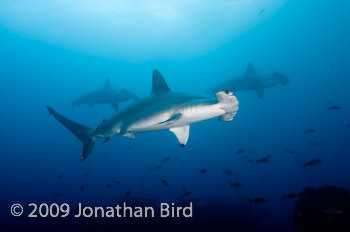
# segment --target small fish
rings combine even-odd
[[[180,196],[188,196],[192,193],[191,192],[187,191],[185,192]]]
[[[325,142],[323,142],[315,140],[315,141],[310,142],[309,144],[312,145],[316,146],[325,144]]]
[[[52,192],[52,195],[58,197],[60,197],[64,195],[63,193]]]
[[[341,208],[327,208],[323,210],[324,213],[331,214],[340,214],[344,212]]]
[[[312,133],[316,131],[317,130],[311,128],[306,130],[305,129],[304,133]]]
[[[294,154],[295,152],[291,150],[285,150],[283,151],[290,154]]]
[[[158,165],[153,168],[154,170],[159,169],[163,168],[162,167],[162,165]]]
[[[115,180],[111,181],[116,184],[120,184],[120,181]]]
[[[80,192],[83,192],[84,191],[84,187],[85,186],[81,185],[80,190]]]
[[[168,182],[165,180],[162,179],[160,180],[161,184],[165,184],[163,185],[168,186]]]
[[[251,160],[246,161],[246,163],[251,163],[255,161],[256,160],[249,159]]]
[[[200,173],[203,174],[207,173],[207,169],[202,169],[201,168]]]
[[[236,154],[240,154],[245,152],[245,150],[243,149],[238,149],[240,150],[236,151]]]
[[[254,199],[248,199],[250,205],[251,204],[255,204],[255,205],[267,203],[269,201],[262,198],[256,198]]]
[[[283,195],[283,199],[292,199],[297,197],[298,195],[299,194],[291,193],[289,194]]]
[[[229,185],[230,183],[230,187],[238,187],[236,188],[241,187],[244,185],[241,183],[237,182],[231,183],[230,181]]]
[[[340,106],[335,105],[327,108],[329,109],[327,110],[339,110],[342,108]]]
[[[306,163],[305,162],[303,168],[307,168],[309,166],[313,166],[318,165],[322,163],[322,160],[318,159],[315,159],[311,160]]]
[[[111,188],[113,186],[110,184],[106,184],[105,187],[107,188]]]
[[[233,173],[231,170],[223,170],[224,175],[231,176]]]
[[[268,212],[264,212],[260,214],[260,216],[269,218],[272,217],[272,214]]]
[[[84,173],[83,176],[88,177],[86,176],[90,176],[90,173]]]
[[[57,179],[63,179],[64,175],[62,174],[58,176]]]
[[[163,159],[162,158],[161,162],[165,162],[170,160],[172,158],[168,157],[167,157]]]
[[[256,160],[256,163],[267,163],[271,157],[270,155],[266,156],[266,157]]]
[[[265,8],[263,9],[259,12],[258,16],[261,16],[265,10]]]
[[[131,194],[130,190],[129,192],[128,190],[125,194],[125,198],[130,196]]]
[[[131,144],[128,148],[128,150],[131,150],[132,148]]]

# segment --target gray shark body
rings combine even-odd
[[[94,105],[99,104],[110,104],[116,112],[119,108],[119,103],[122,102],[126,101],[130,99],[136,100],[140,100],[139,99],[136,95],[129,91],[125,89],[117,90],[112,89],[111,84],[109,79],[107,78],[104,86],[102,89],[88,93],[78,98],[72,102],[73,106],[85,104],[91,107]]]
[[[153,76],[152,92],[150,96],[135,102],[113,116],[109,119],[105,120],[94,130],[74,122],[62,116],[49,107],[47,107],[50,113],[60,122],[77,136],[83,143],[82,159],[85,159],[90,153],[96,139],[103,138],[105,142],[115,135],[121,135],[133,139],[137,133],[169,129],[175,134],[181,146],[185,146],[188,140],[190,127],[191,124],[217,117],[223,121],[231,121],[238,110],[238,101],[231,91],[221,91],[216,94],[216,99],[212,99],[181,93],[171,91],[168,87],[164,79],[158,71],[154,69]]]
[[[230,79],[209,90],[209,93],[213,93],[219,90],[226,89],[230,90],[234,92],[241,91],[256,91],[259,98],[263,97],[265,88],[269,88],[280,84],[283,85],[288,85],[289,81],[288,77],[278,72],[275,72],[269,75],[258,74],[251,63],[248,63],[247,71],[244,75]]]

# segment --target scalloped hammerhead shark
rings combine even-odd
[[[85,104],[91,107],[96,104],[110,104],[116,112],[118,111],[119,107],[119,102],[123,102],[132,99],[136,101],[140,99],[136,96],[136,95],[129,91],[125,89],[117,90],[112,89],[112,87],[109,78],[106,79],[106,80],[103,88],[83,95],[72,102],[73,106],[73,110],[74,109],[76,105],[80,105]]]
[[[287,76],[278,72],[274,72],[269,75],[258,74],[250,61],[248,64],[246,73],[241,76],[230,79],[222,83],[211,89],[207,90],[208,93],[214,93],[220,89],[227,89],[235,93],[238,91],[246,91],[251,90],[256,92],[258,97],[261,98],[263,97],[265,88],[269,88],[280,84],[283,86],[289,85],[289,80]]]
[[[153,70],[153,77],[152,90],[150,96],[139,100],[131,104],[110,118],[105,120],[95,129],[90,128],[72,121],[64,117],[52,109],[51,107],[47,106],[48,111],[62,124],[67,128],[83,143],[82,160],[88,157],[92,150],[96,139],[101,138],[107,142],[112,137],[116,135],[121,135],[131,139],[135,139],[135,134],[143,132],[162,130],[168,129],[175,134],[181,147],[185,146],[189,137],[190,124],[196,123],[216,117],[223,121],[231,121],[238,111],[238,101],[231,91],[220,91],[216,93],[216,99],[213,99],[175,92],[171,91],[161,74],[157,70]]]

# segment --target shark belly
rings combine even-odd
[[[139,121],[135,122],[128,127],[127,131],[132,133],[147,132],[149,131],[164,130],[177,127],[181,127],[213,118],[225,114],[225,110],[221,109],[218,104],[212,104],[208,105],[196,105],[184,107],[178,110],[171,109],[161,114],[155,115],[146,119],[142,119]],[[178,115],[178,119],[170,121],[168,120],[174,115]]]

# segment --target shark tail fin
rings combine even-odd
[[[224,91],[221,91],[216,93],[216,95],[215,95],[218,101],[218,104],[220,104],[220,108],[224,110],[226,113],[220,116],[219,120],[224,121],[231,121],[236,114],[239,108],[238,105],[239,103],[237,99],[233,94],[233,92],[232,92],[228,90]]]
[[[47,108],[49,112],[49,114],[52,114],[57,121],[58,121],[74,134],[83,144],[83,148],[81,161],[82,160],[84,160],[91,152],[93,148],[96,138],[91,136],[93,129],[72,121],[64,117],[52,109],[51,107],[47,106]]]

